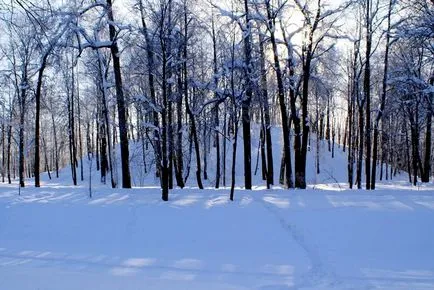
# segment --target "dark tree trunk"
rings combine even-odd
[[[410,149],[410,144],[409,140],[407,127],[405,121],[403,126],[406,136],[405,135],[406,150],[407,170],[410,184],[412,182],[411,173],[411,166]],[[392,173],[391,172],[390,176],[392,180]],[[392,168],[392,165],[391,166]]]
[[[316,120],[315,125],[316,123],[316,155],[315,153],[316,174],[320,174],[320,145],[319,126],[319,114],[320,116],[319,109],[319,98],[317,90],[315,88],[315,100]]]
[[[143,128],[143,125],[145,121],[143,111],[140,106],[140,108],[138,112],[139,117],[138,118],[138,122],[140,122],[140,124],[138,127],[138,138],[140,138],[141,145],[142,149],[142,158],[144,170],[145,175],[146,174],[148,173],[147,166],[146,155],[147,157],[148,144],[146,139],[145,136],[148,136],[148,128]]]
[[[168,100],[167,105],[168,110],[167,111],[167,130],[168,152],[168,177],[169,189],[173,189],[173,173],[174,149],[174,145],[173,122],[173,110],[171,98],[172,98],[172,85],[169,83],[166,84],[167,88],[167,96]],[[171,79],[172,75],[170,65],[168,68],[168,78],[166,79]]]
[[[74,107],[74,103],[73,88],[68,94],[68,98],[67,103],[69,126],[68,130],[69,140],[69,155],[70,159],[71,171],[73,183],[75,185],[77,185],[76,168],[76,161],[75,163],[76,157],[75,140]],[[69,84],[66,85],[69,86]]]
[[[278,97],[281,116],[282,125],[283,145],[283,157],[285,168],[285,173],[284,186],[288,188],[293,188],[292,180],[292,176],[290,148],[290,130],[286,104],[285,101],[285,97],[283,79],[278,52],[277,45],[274,32],[275,26],[275,19],[273,18],[270,4],[267,0],[266,4],[267,12],[267,16],[269,21],[269,25],[268,29],[270,33],[270,38],[272,46],[273,52],[274,67],[275,69],[278,88]],[[292,58],[292,54],[287,58],[290,66],[291,92],[291,102],[294,101],[294,107],[295,105],[295,96],[293,90],[293,84],[292,79],[293,73]]]
[[[330,120],[330,96],[331,95],[327,94],[327,104],[326,119],[327,117],[326,126],[325,139],[327,140],[328,146],[328,151],[331,152],[331,137]]]
[[[269,106],[268,96],[267,73],[265,65],[265,59],[264,38],[262,34],[260,34],[259,42],[260,48],[261,79],[261,93],[263,111],[264,117],[264,123],[266,147],[266,152],[267,160],[266,164],[267,182],[267,188],[270,188],[274,183],[274,168],[272,144],[271,131],[270,111]]]
[[[184,164],[183,160],[182,143],[183,136],[182,127],[182,94],[183,90],[182,79],[181,74],[182,76],[182,68],[178,72],[178,93],[176,105],[177,107],[176,111],[177,121],[176,143],[175,145],[176,149],[175,154],[175,176],[178,187],[182,188],[184,187],[183,176],[183,170]]]
[[[203,170],[204,174],[204,180],[208,180],[207,165],[208,164],[207,159],[208,154],[207,133],[207,125],[206,127],[207,120],[206,120],[207,118],[205,117],[203,129],[203,152],[204,166]]]
[[[120,54],[117,43],[116,34],[116,29],[114,23],[114,19],[112,7],[112,0],[107,0],[107,4],[109,24],[109,29],[110,39],[112,42],[111,48],[110,46],[113,62],[113,67],[115,79],[116,89],[116,95],[118,111],[119,131],[121,152],[122,174],[122,188],[131,188],[131,180],[129,164],[129,152],[128,129],[126,115],[126,107],[123,89],[119,54]]]
[[[351,88],[350,90],[349,88],[348,97],[348,137],[347,136],[348,144],[348,166],[347,164],[348,172],[348,180],[349,188],[351,189],[353,188],[354,164],[354,157],[353,152],[354,154],[353,145],[353,135],[354,105],[354,82],[352,78],[351,80],[350,78]],[[353,79],[355,76],[352,76]]]
[[[215,138],[216,156],[216,173],[215,188],[220,188],[221,170],[221,163],[220,165],[221,160],[219,128],[220,124],[219,123],[219,106],[220,102],[218,102],[213,109],[213,123],[215,134],[214,133]],[[216,90],[218,86],[218,79],[217,74],[218,74],[217,51],[217,41],[216,37],[214,19],[214,14],[212,17],[212,30],[213,52],[213,62],[214,84]],[[219,93],[215,92],[214,97],[217,98]]]
[[[382,85],[382,91],[380,105],[380,109],[378,112],[377,117],[375,121],[374,127],[373,148],[372,168],[371,183],[371,189],[374,190],[376,181],[376,167],[378,152],[379,126],[385,107],[386,96],[387,90],[388,68],[388,63],[390,40],[390,30],[391,22],[390,24],[391,13],[393,2],[393,0],[389,0],[389,8],[387,18],[386,44],[385,50],[384,63],[384,71]]]
[[[13,111],[10,107],[10,112],[8,128],[7,137],[7,163],[6,168],[7,166],[7,172],[8,184],[11,184],[11,154],[12,154],[11,150],[12,132],[12,125]]]
[[[413,123],[412,125],[411,123],[411,134],[412,154],[412,159],[413,179],[413,185],[415,186],[417,185],[418,177],[418,172],[419,166],[418,168],[419,152],[419,135],[417,127],[417,124]]]
[[[319,123],[320,121],[319,130],[319,135],[321,140],[324,140],[324,115],[322,112],[320,115],[320,119]]]
[[[232,70],[230,79],[231,97],[231,108],[229,121],[228,126],[228,135],[230,135],[231,127],[233,132],[233,141],[232,145],[233,149],[232,154],[231,179],[230,196],[230,200],[233,201],[234,199],[234,192],[236,180],[236,160],[238,133],[238,110],[235,93],[235,87],[234,70]],[[231,56],[231,66],[234,67],[235,65],[235,39],[232,43]]]
[[[98,123],[100,123],[99,128],[99,142],[100,148],[99,152],[100,160],[100,170],[101,182],[105,184],[106,182],[107,171],[109,170],[107,154],[107,140],[106,136],[107,134],[107,130],[105,122],[102,120]]]
[[[5,109],[3,105],[3,118],[1,127],[2,135],[1,137],[2,143],[2,183],[6,182],[5,181],[5,176],[6,172],[5,168],[6,162],[5,149],[6,145],[5,136],[6,136],[5,131],[5,121],[6,123]]]
[[[91,130],[93,131],[93,127],[92,130],[91,127],[89,120],[86,125],[86,142],[87,156],[87,160],[90,161],[91,161],[93,156],[92,139],[91,134]]]
[[[143,5],[141,0],[140,0],[139,5],[140,5],[141,19],[142,23],[143,33],[145,37],[148,67],[148,74],[149,90],[152,103],[155,108],[157,104],[155,86],[155,78],[153,72],[155,66],[154,57],[154,51],[152,42],[148,32],[144,16],[144,10]],[[159,130],[153,130],[154,148],[155,161],[156,167],[156,176],[161,178],[161,144]],[[159,128],[159,124],[158,113],[154,108],[152,114],[153,120],[153,124],[155,128]]]
[[[50,168],[48,163],[47,146],[45,142],[45,140],[43,137],[42,140],[44,151],[45,168],[45,169],[47,172],[49,178],[51,181],[51,177]]]
[[[59,154],[58,150],[59,150],[58,146],[57,131],[54,116],[53,112],[51,115],[52,120],[53,132],[54,144],[55,164],[56,174],[56,178],[59,178]]]
[[[354,44],[354,53],[351,68],[351,92],[349,96],[349,132],[348,175],[348,179],[351,189],[353,188],[354,170],[354,164],[356,160],[356,148],[359,148],[356,167],[356,183],[359,190],[361,187],[361,175],[362,165],[363,143],[363,103],[359,95],[359,82],[357,64],[360,54],[359,55],[360,42],[356,41]],[[356,130],[356,102],[357,104],[359,116],[358,123],[359,130]],[[361,32],[359,29],[359,39]]]
[[[187,112],[190,118],[191,128],[192,135],[195,149],[196,161],[197,168],[196,173],[197,182],[199,189],[203,189],[201,173],[201,162],[200,153],[199,142],[197,134],[197,129],[195,117],[193,113],[190,108],[190,106],[188,100],[188,95],[186,95],[185,98],[185,103]]]
[[[261,172],[262,178],[263,180],[267,180],[267,174],[268,176],[267,169],[267,163],[265,151],[265,125],[263,121],[263,119],[261,123],[260,137],[259,146],[261,158]],[[259,153],[258,151],[258,155],[257,162],[259,159]],[[267,183],[267,188],[269,188],[268,181]],[[256,172],[255,170],[255,174],[256,176]]]
[[[201,166],[200,147],[198,137],[198,128],[197,128],[195,116],[190,107],[188,92],[188,82],[187,84],[188,76],[187,63],[184,61],[183,65],[184,83],[184,94],[186,110],[190,120],[191,130],[193,140],[195,149],[196,163],[196,176],[198,187],[203,190],[202,178],[201,173]],[[183,50],[183,57],[186,61],[187,57],[187,47],[188,46],[184,45]],[[184,22],[187,23],[187,13],[185,9],[184,18]]]
[[[386,174],[387,172],[387,163],[388,165],[387,158],[387,135],[385,131],[386,130],[384,117],[381,122],[381,160],[380,165],[381,163],[380,170],[380,181],[383,180],[384,173],[384,164],[386,167]]]
[[[432,145],[431,147],[432,137],[431,139],[432,133],[432,126],[433,104],[433,98],[434,93],[430,92],[429,95],[428,100],[428,104],[426,122],[425,148],[424,164],[423,173],[422,171],[421,181],[425,183],[429,181],[431,173],[431,151]],[[434,77],[433,75],[430,79],[430,85],[433,86],[434,84]]]
[[[306,161],[310,127],[309,121],[308,106],[309,84],[311,72],[311,64],[313,56],[314,34],[315,30],[317,29],[321,14],[321,8],[320,1],[318,1],[319,5],[318,5],[314,21],[309,28],[308,38],[306,43],[304,43],[302,51],[302,72],[303,70],[302,79],[302,92],[301,99],[302,121],[301,119],[302,137],[301,148],[299,155],[298,164],[296,160],[295,171],[295,187],[305,189],[306,187]]]
[[[225,103],[224,109],[223,130],[224,134],[223,139],[223,186],[226,187],[226,157],[227,139],[227,120],[226,109],[226,105]]]
[[[102,117],[99,115],[102,114],[100,111],[99,107],[97,110],[98,111],[96,121],[95,119],[96,127],[96,131],[95,150],[96,168],[97,171],[100,171],[100,159],[99,161],[100,155],[100,119],[98,118]],[[103,120],[102,122],[104,122]]]
[[[244,160],[244,166],[245,188],[249,190],[252,188],[251,158],[251,143],[250,120],[250,108],[253,90],[252,86],[253,86],[251,78],[252,78],[252,65],[251,61],[252,55],[250,18],[249,14],[248,1],[244,0],[244,4],[246,24],[246,34],[244,37],[244,49],[246,69],[245,71],[246,85],[246,89],[245,96],[242,102],[242,120],[243,138]]]
[[[335,122],[334,116],[333,116],[332,133],[332,143],[331,148],[332,158],[336,157],[335,156],[335,139],[336,135]]]
[[[184,178],[184,183],[186,183],[190,174],[191,168],[191,159],[193,152],[193,144],[191,128],[191,123],[190,121],[189,131],[189,135],[188,139],[189,145],[188,154],[188,158],[186,168],[186,172]]]
[[[367,0],[366,3],[366,48],[365,55],[366,59],[365,62],[364,79],[363,88],[364,94],[364,98],[366,102],[366,133],[365,131],[366,139],[366,154],[365,163],[366,185],[366,189],[369,190],[371,189],[371,96],[370,92],[371,80],[371,69],[370,65],[371,51],[372,31],[371,14],[371,0]],[[375,164],[372,165],[375,167]]]
[[[167,63],[166,54],[163,48],[163,60],[162,58],[163,63],[162,74],[163,82],[162,87],[163,103],[163,107],[161,111],[162,117],[162,164],[161,173],[162,173],[161,177],[162,199],[164,201],[168,201],[169,195],[169,166],[167,144],[168,146],[167,125],[167,112],[168,104],[166,80],[166,67]]]
[[[78,121],[78,144],[79,148],[80,168],[80,180],[82,181],[84,180],[83,163],[83,144],[82,140],[81,121],[81,115],[80,92],[79,83],[77,80],[77,92],[76,97],[77,95]]]
[[[345,121],[345,125],[343,135],[344,133],[342,145],[343,147],[343,152],[346,152],[346,148],[348,140],[347,137],[348,139],[347,131],[348,133],[348,126],[349,118],[347,114],[347,117]],[[339,129],[339,143],[341,144],[340,140],[341,138],[340,139],[341,134]]]
[[[19,166],[19,181],[20,187],[25,187],[24,179],[25,169],[24,146],[24,127],[25,123],[26,103],[26,97],[28,84],[27,73],[27,67],[25,67],[22,75],[21,82],[19,90],[19,106],[20,110],[19,125]]]
[[[219,188],[220,184],[221,171],[221,167],[220,163],[221,159],[220,147],[219,128],[219,115],[218,117],[219,108],[218,104],[217,103],[215,107],[214,110],[214,123],[216,151],[216,175],[215,188]]]
[[[303,69],[303,73],[302,98],[302,102],[301,106],[302,112],[302,138],[300,155],[298,165],[296,161],[295,172],[295,187],[297,188],[306,189],[306,162],[308,142],[309,133],[308,108],[308,92],[310,76],[310,69],[312,57],[312,39],[310,39],[307,47],[304,52]],[[297,134],[297,132],[294,133]]]
[[[358,104],[358,113],[359,121],[358,125],[359,129],[358,136],[359,140],[357,166],[356,178],[357,188],[360,189],[362,188],[362,164],[363,160],[364,140],[364,124],[363,109],[363,105]]]
[[[39,69],[38,74],[37,84],[35,96],[35,104],[36,108],[35,115],[35,141],[34,139],[35,145],[34,167],[35,183],[35,187],[40,187],[40,109],[42,89],[42,85],[43,75],[46,65],[48,54],[45,54],[42,59],[41,66]]]
[[[236,178],[236,159],[237,147],[238,131],[237,118],[235,115],[235,122],[237,122],[233,125],[235,126],[234,131],[233,149],[232,156],[231,176],[231,183],[230,196],[230,200],[233,201],[234,199],[234,193]],[[236,109],[237,108],[234,108],[234,112]],[[236,112],[233,113],[236,114]]]
[[[106,87],[102,86],[100,88],[101,94],[102,116],[103,119],[101,125],[100,130],[104,129],[105,133],[100,132],[100,142],[102,143],[102,138],[106,138],[106,145],[108,156],[108,160],[109,164],[106,168],[106,171],[110,169],[111,183],[112,188],[116,188],[117,184],[117,181],[114,174],[115,166],[113,158],[111,143],[111,139],[109,121],[109,111],[107,101],[107,91]],[[107,79],[107,75],[108,71],[104,64],[101,54],[97,51],[99,70],[100,70],[101,84]],[[113,140],[115,137],[113,134]],[[101,150],[103,145],[101,144]]]

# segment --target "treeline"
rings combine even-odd
[[[259,131],[260,174],[268,188],[279,183],[288,188],[306,188],[306,158],[309,150],[316,153],[316,171],[321,172],[318,140],[326,139],[332,156],[336,144],[348,153],[348,187],[375,189],[376,179],[390,179],[402,170],[408,172],[410,183],[429,182],[432,170],[432,113],[434,69],[434,7],[429,0],[354,0],[336,5],[323,0],[256,1],[232,0],[225,3],[190,0],[72,1],[63,2],[16,0],[0,2],[0,12],[2,33],[1,52],[1,174],[3,183],[18,178],[21,187],[25,186],[25,177],[34,177],[35,186],[39,188],[41,171],[59,177],[59,169],[69,165],[74,186],[84,178],[85,167],[94,162],[103,183],[110,182],[111,186],[128,188],[141,182],[132,180],[139,169],[141,177],[151,174],[161,183],[163,201],[169,199],[169,190],[176,186],[183,188],[189,178],[194,178],[198,188],[204,188],[204,180],[212,181],[215,188],[231,186],[230,199],[234,198],[237,153],[243,155],[244,188],[252,189],[252,173],[258,171],[252,159],[252,132]],[[280,127],[283,147],[279,152],[273,151],[272,127]],[[274,172],[273,157],[281,156],[280,172]],[[317,149],[311,148],[311,139],[316,137]]]

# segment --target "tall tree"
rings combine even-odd
[[[267,12],[268,24],[267,28],[269,33],[272,46],[274,61],[274,66],[278,87],[278,95],[281,118],[282,123],[283,145],[283,157],[285,168],[285,172],[284,185],[288,188],[292,187],[292,178],[290,144],[290,135],[289,120],[287,114],[287,110],[285,100],[285,96],[283,80],[282,69],[281,71],[279,56],[275,34],[276,18],[276,12],[272,10],[272,8],[269,0],[265,1]],[[294,101],[296,96],[291,96],[294,97]]]
[[[107,12],[109,23],[109,29],[110,39],[112,43],[110,47],[113,61],[113,66],[116,88],[116,95],[118,111],[119,131],[121,153],[122,173],[122,188],[131,188],[131,179],[129,163],[129,149],[128,130],[126,114],[126,106],[123,89],[121,68],[120,63],[120,53],[117,41],[117,35],[112,4],[112,0],[107,0]]]
[[[252,31],[251,26],[251,22],[249,10],[248,0],[244,0],[245,19],[246,23],[243,33],[244,43],[245,69],[245,82],[246,86],[245,91],[245,95],[242,102],[242,116],[243,138],[244,162],[245,189],[252,189],[251,157],[251,142],[250,109],[252,98],[253,93],[252,74],[252,52],[251,35]]]
[[[388,9],[387,18],[386,41],[385,45],[384,62],[384,68],[382,84],[382,89],[380,103],[380,107],[375,120],[374,125],[373,147],[372,170],[370,189],[375,190],[376,179],[377,159],[378,154],[379,124],[383,116],[383,113],[385,109],[387,89],[388,73],[389,57],[389,53],[391,42],[390,38],[391,28],[391,17],[394,1],[390,0]]]

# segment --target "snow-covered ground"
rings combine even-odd
[[[168,203],[161,202],[159,189],[153,188],[109,191],[94,189],[94,198],[88,199],[86,188],[45,184],[40,190],[24,189],[18,197],[16,187],[3,186],[0,195],[0,289],[34,290],[53,289],[241,289],[434,289],[434,195],[431,189],[410,190],[406,185],[385,185],[375,192],[359,191],[341,191],[331,186],[326,189],[299,191],[274,190],[236,191],[236,202],[228,202],[228,190],[201,190],[194,189],[174,190]]]
[[[338,149],[335,160],[323,152],[321,158],[322,173],[316,177],[311,156],[308,174],[310,188],[306,190],[265,189],[257,176],[254,191],[236,190],[234,203],[228,200],[229,189],[212,189],[200,190],[192,187],[172,190],[167,204],[161,201],[158,187],[135,188],[130,190],[112,189],[98,184],[95,172],[92,198],[88,197],[88,181],[74,188],[64,172],[61,179],[48,180],[44,175],[42,188],[25,187],[18,196],[17,184],[0,185],[0,290],[99,290],[160,289],[164,290],[243,289],[280,290],[294,289],[434,289],[434,185],[411,187],[404,176],[378,185],[376,191],[347,190],[345,183],[345,154]]]

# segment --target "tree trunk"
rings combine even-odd
[[[96,168],[97,171],[100,171],[100,159],[99,161],[100,155],[100,119],[98,118],[103,118],[102,113],[101,113],[99,108],[97,108],[97,117],[95,121],[96,125],[96,131],[95,150]],[[103,120],[102,122],[104,122]]]
[[[270,188],[274,183],[274,168],[272,144],[271,130],[270,113],[269,105],[268,100],[268,96],[267,73],[265,65],[265,59],[264,38],[261,33],[259,37],[260,53],[261,75],[261,95],[264,118],[265,135],[266,147],[267,165],[266,169],[267,177],[267,188]]]
[[[174,145],[173,122],[173,110],[171,98],[172,98],[172,86],[171,84],[167,82],[166,87],[167,85],[167,99],[168,97],[167,106],[168,110],[167,111],[167,130],[168,152],[168,175],[169,189],[173,189],[173,172],[174,150]],[[168,70],[168,78],[166,79],[171,79],[172,75],[171,69],[169,65]]]
[[[213,129],[215,132],[214,137],[215,135],[216,159],[216,173],[215,188],[220,188],[221,168],[221,163],[220,165],[221,160],[219,128],[220,124],[219,123],[219,106],[220,102],[218,102],[213,109]],[[217,51],[217,42],[215,29],[214,18],[214,13],[212,16],[212,30],[213,52],[213,63],[214,83],[215,89],[214,98],[218,98],[217,88],[218,86],[218,79],[217,74],[218,74]]]
[[[129,164],[129,148],[128,133],[126,115],[126,107],[123,90],[119,52],[116,36],[116,30],[112,7],[112,0],[106,0],[107,2],[108,15],[110,40],[112,41],[111,48],[110,46],[113,62],[113,67],[115,79],[116,91],[116,95],[118,111],[119,131],[121,152],[122,174],[122,188],[131,188],[131,180]]]
[[[295,173],[295,188],[306,189],[306,163],[308,140],[309,134],[308,101],[308,92],[310,76],[310,69],[312,57],[312,39],[310,39],[307,47],[304,53],[305,54],[303,62],[303,73],[302,98],[302,102],[301,106],[302,112],[302,136],[301,149],[299,154],[298,165],[296,160]]]
[[[262,180],[267,180],[267,174],[268,176],[267,169],[267,163],[265,151],[265,125],[263,119],[264,118],[260,118],[262,119],[261,123],[260,136],[259,147],[260,151],[258,151],[258,155],[257,162],[258,165],[259,157],[259,152],[261,156],[261,172]],[[269,188],[268,181],[267,183],[267,188]],[[256,169],[255,171],[255,176],[256,174]],[[258,167],[258,166],[259,165],[255,166]]]
[[[227,139],[227,124],[226,105],[225,103],[224,109],[223,130],[224,134],[223,139],[223,186],[226,187],[226,157]]]
[[[353,188],[354,164],[354,157],[353,152],[354,154],[353,145],[353,134],[354,108],[354,97],[353,88],[351,88],[348,93],[348,118],[347,116],[348,122],[348,138],[347,136],[348,144],[348,166],[347,164],[348,172],[348,180],[349,188],[351,189]],[[353,80],[351,79],[350,78],[350,83],[354,84]],[[353,78],[355,77],[354,75]]]
[[[432,93],[429,93],[428,102],[429,103],[427,111],[426,124],[425,147],[424,166],[421,178],[421,181],[425,183],[429,181],[431,173],[431,147],[432,126],[433,104],[433,98],[434,93],[430,92]],[[430,79],[430,85],[433,86],[434,82],[434,77],[433,75]]]
[[[336,127],[335,122],[336,122],[335,120],[334,115],[333,113],[333,117],[332,132],[332,149],[331,147],[332,158],[336,157],[335,156],[335,142],[336,132],[335,125]]]
[[[378,152],[379,124],[383,114],[385,107],[386,95],[387,91],[388,69],[388,62],[390,42],[391,13],[393,4],[393,0],[389,0],[389,6],[387,18],[386,43],[384,61],[384,71],[382,83],[382,91],[380,105],[380,109],[378,112],[377,117],[375,121],[374,127],[373,154],[372,164],[373,164],[372,168],[371,185],[371,189],[374,190],[376,181],[376,167]]]
[[[187,95],[185,95],[185,103],[187,112],[190,118],[191,128],[194,145],[195,149],[196,161],[197,168],[196,173],[197,182],[199,189],[203,189],[201,173],[201,162],[200,153],[199,142],[197,134],[197,130],[196,121],[193,113],[190,108]]]
[[[155,66],[154,57],[154,51],[152,42],[147,29],[146,22],[144,16],[144,10],[142,0],[139,1],[141,17],[143,33],[145,37],[148,67],[148,79],[150,96],[154,107],[157,105],[155,86],[155,81],[153,71]],[[154,147],[153,145],[154,150],[156,169],[156,177],[161,177],[161,144],[159,130],[155,129],[153,131]],[[155,107],[152,112],[153,124],[155,128],[159,128],[159,124],[158,113]]]
[[[53,111],[51,113],[52,124],[53,130],[54,146],[55,160],[56,178],[59,178],[59,155],[58,148],[59,150],[58,144],[56,124]]]
[[[10,112],[8,128],[7,137],[7,172],[8,184],[11,184],[11,157],[12,151],[11,153],[12,129],[12,123],[13,115],[13,111],[10,107]]]
[[[51,177],[50,168],[48,162],[47,150],[47,146],[45,142],[45,140],[43,137],[42,140],[44,151],[45,168],[45,169],[47,172],[49,178],[51,181]]]
[[[238,132],[237,117],[235,117],[235,125],[234,131],[233,149],[232,158],[231,177],[231,183],[230,196],[230,200],[233,201],[234,199],[234,191],[236,179],[236,160],[237,146]],[[234,108],[234,112],[236,110],[236,108]],[[236,112],[233,113],[237,114],[236,113]]]
[[[175,176],[178,187],[182,188],[184,187],[183,176],[183,165],[184,167],[183,161],[182,142],[183,137],[182,126],[182,94],[183,90],[182,79],[182,67],[179,67],[177,76],[178,82],[178,92],[176,104],[177,128],[176,136],[177,136],[175,145],[176,149],[175,154]]]
[[[91,128],[91,126],[89,120],[86,125],[86,142],[87,156],[87,160],[90,161],[92,160],[93,154],[92,141],[91,134],[91,130],[93,133],[93,128],[91,129]]]
[[[381,122],[381,152],[380,171],[380,181],[384,180],[383,179],[384,173],[384,165],[386,165],[386,173],[387,171],[387,154],[386,149],[387,139],[385,130],[386,130],[385,126],[384,117]]]
[[[413,185],[415,186],[417,185],[418,177],[418,172],[419,166],[418,168],[419,152],[419,136],[417,128],[417,124],[413,123],[412,125],[411,123],[411,134],[412,154],[412,159],[413,179]]]
[[[403,126],[406,135],[405,138],[406,148],[407,170],[410,184],[411,182],[412,184],[411,171],[411,164],[410,159],[411,161],[410,154],[410,144],[409,140],[407,127],[405,121]],[[392,173],[391,172],[390,176],[392,180]],[[391,166],[392,168],[392,165]]]
[[[349,123],[348,114],[345,121],[345,125],[343,135],[344,133],[342,145],[343,145],[343,152],[346,152],[346,148],[348,140],[348,136],[347,133],[349,129],[348,128],[348,121]],[[340,136],[339,138],[339,143],[341,143],[340,140]],[[340,135],[340,133],[338,134]]]
[[[371,100],[370,89],[371,83],[370,79],[371,75],[370,59],[371,55],[372,27],[371,10],[371,0],[367,0],[366,11],[366,48],[365,55],[366,59],[365,61],[364,80],[363,84],[364,98],[366,102],[366,153],[365,163],[366,185],[366,189],[369,190],[371,189]],[[375,164],[372,165],[375,167]]]
[[[163,107],[161,111],[162,119],[162,169],[161,167],[162,173],[161,179],[162,197],[162,201],[168,201],[169,195],[169,166],[167,146],[168,145],[167,126],[167,111],[168,105],[167,90],[166,81],[167,83],[166,74],[166,68],[167,62],[165,49],[163,49],[162,77],[163,79],[162,89],[163,101]]]
[[[292,180],[292,176],[290,148],[290,131],[289,122],[287,114],[287,110],[285,101],[285,97],[283,79],[278,52],[277,45],[274,32],[275,26],[275,20],[271,13],[270,3],[267,0],[266,4],[267,12],[267,16],[269,20],[269,25],[268,29],[270,33],[270,39],[272,44],[274,64],[275,69],[278,88],[278,97],[281,116],[282,125],[283,143],[283,156],[285,167],[285,173],[284,186],[287,188],[293,188]],[[292,57],[292,54],[288,57],[288,61],[290,66],[290,78],[292,82],[293,70],[292,61],[289,57]],[[291,84],[291,102],[294,101],[294,107],[295,105],[295,95],[293,95],[293,83]]]
[[[356,178],[357,188],[360,189],[362,188],[362,164],[363,160],[364,140],[364,126],[363,109],[363,105],[358,104],[359,113],[358,111],[359,122],[358,124],[359,130],[358,134],[359,140],[357,166]]]
[[[26,103],[26,97],[28,85],[27,74],[27,67],[25,67],[22,73],[21,83],[19,90],[19,106],[20,110],[19,127],[19,181],[20,187],[25,187],[24,179],[25,169],[24,146],[24,127],[25,123]]]
[[[68,96],[67,104],[68,114],[69,126],[68,130],[69,140],[69,153],[71,169],[71,173],[74,186],[75,185],[77,185],[76,169],[75,162],[76,159],[75,140],[74,115],[74,103],[73,88],[70,93],[69,91],[67,98]],[[67,91],[70,90],[68,87]],[[66,85],[69,87],[69,84]]]
[[[252,77],[252,65],[251,60],[252,56],[251,35],[251,28],[249,12],[248,5],[248,0],[244,0],[244,4],[246,24],[246,29],[244,37],[244,48],[246,71],[245,69],[246,86],[246,90],[244,98],[241,105],[242,107],[242,120],[243,138],[244,160],[244,166],[245,188],[249,190],[252,188],[251,158],[251,143],[250,120],[250,108],[253,90]]]
[[[327,140],[328,146],[328,151],[331,152],[331,140],[330,117],[330,96],[331,95],[327,94],[327,104],[326,119],[327,117],[326,126],[325,139]]]
[[[6,123],[5,108],[3,104],[3,112],[2,116],[3,118],[1,128],[2,134],[1,138],[2,142],[2,173],[1,171],[2,177],[2,183],[6,182],[5,181],[5,176],[6,172],[5,167],[6,163],[5,146],[6,148],[5,133],[5,121]]]
[[[107,140],[106,136],[108,131],[105,123],[103,119],[98,123],[100,123],[99,128],[99,142],[100,148],[99,152],[100,162],[100,172],[101,182],[105,184],[106,182],[107,171],[109,170],[107,154]],[[104,116],[101,116],[101,120],[103,117]]]
[[[79,83],[77,80],[77,92],[76,97],[77,95],[78,121],[78,142],[79,148],[80,168],[80,180],[82,181],[84,180],[83,163],[83,144],[82,140],[81,121],[81,115],[80,92]]]
[[[206,124],[207,122],[207,118],[205,117],[203,129],[203,152],[204,166],[203,170],[204,174],[204,180],[208,180],[208,175],[207,168],[208,163],[207,158],[208,154],[207,133],[207,128]]]
[[[42,89],[42,85],[43,75],[46,65],[48,54],[45,54],[42,59],[41,66],[39,69],[38,73],[37,86],[35,96],[35,104],[36,108],[35,115],[35,141],[34,139],[35,145],[34,167],[35,183],[35,187],[40,187],[40,109]]]
[[[217,103],[214,109],[214,126],[215,134],[216,154],[216,175],[215,188],[219,188],[220,184],[221,170],[220,160],[221,160],[220,146],[219,129],[219,118],[218,114],[219,110],[219,103]]]
[[[117,184],[117,178],[115,178],[115,162],[114,157],[112,152],[111,141],[109,115],[109,111],[107,101],[107,94],[108,96],[107,88],[102,84],[107,81],[107,76],[108,70],[105,66],[104,61],[101,54],[97,51],[99,69],[100,73],[101,81],[100,88],[101,92],[101,96],[102,114],[104,124],[101,124],[101,126],[104,126],[105,134],[100,133],[101,138],[106,138],[106,144],[108,156],[108,161],[109,163],[105,170],[110,170],[111,184],[112,188],[116,188]],[[101,144],[102,143],[103,139],[100,139]],[[113,140],[115,137],[113,134]]]

